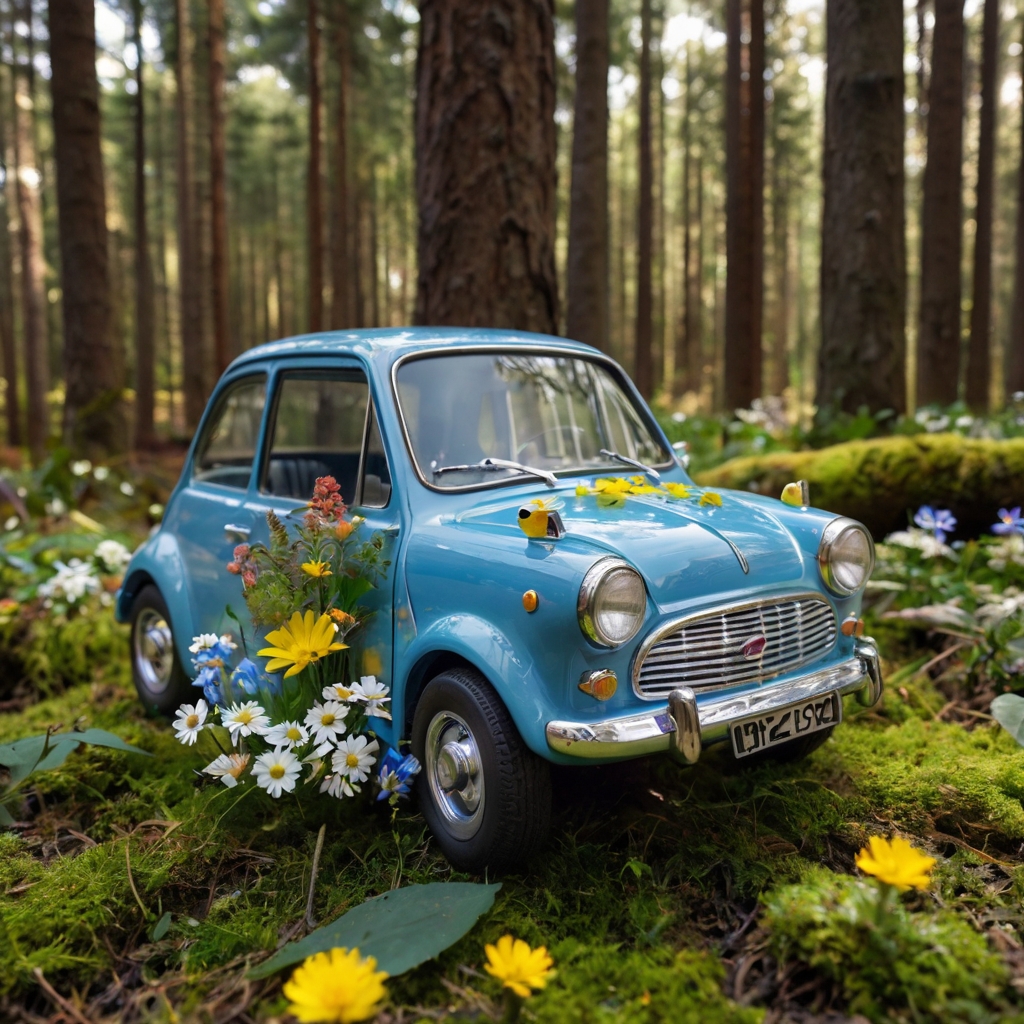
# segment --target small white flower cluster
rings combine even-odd
[[[101,582],[95,574],[93,566],[77,558],[73,558],[67,563],[54,561],[57,573],[38,587],[38,595],[43,598],[47,607],[51,607],[54,600],[62,599],[73,605],[88,594],[98,593],[101,589]]]
[[[116,540],[108,539],[97,544],[95,551],[95,556],[101,567],[111,575],[119,575],[124,572],[131,559],[131,552],[122,544]]]
[[[1010,534],[998,543],[988,548],[988,567],[998,572],[1004,572],[1009,564],[1024,567],[1024,536],[1017,534]]]
[[[358,683],[325,686],[321,701],[315,701],[302,721],[284,721],[274,724],[264,707],[257,701],[236,702],[229,707],[211,709],[206,700],[180,706],[173,724],[178,741],[193,746],[202,730],[215,724],[207,718],[217,713],[235,746],[244,746],[239,742],[257,738],[271,748],[255,756],[242,750],[223,753],[202,770],[232,789],[253,759],[252,773],[257,785],[275,799],[294,790],[305,765],[310,765],[314,778],[329,757],[329,769],[322,781],[320,791],[336,798],[355,795],[369,776],[380,748],[377,740],[362,734],[346,734],[346,718],[357,705],[367,717],[390,718],[388,688],[372,676],[363,676]],[[231,638],[210,633],[195,637],[189,651],[198,655],[220,643],[235,648]]]
[[[915,527],[911,527],[903,531],[897,531],[887,536],[884,541],[884,545],[895,545],[906,548],[918,550],[926,558],[945,557],[956,560],[956,554],[951,547],[937,540],[931,532]]]

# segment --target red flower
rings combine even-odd
[[[340,492],[340,486],[333,476],[324,476],[316,480],[312,499],[309,504],[311,511],[315,514],[325,519],[330,518],[340,519],[347,509]]]
[[[233,560],[236,562],[240,562],[244,561],[249,557],[251,549],[250,545],[245,543],[235,546],[233,553]]]
[[[251,587],[255,585],[257,577],[255,571],[251,569],[243,571],[242,575],[243,585],[247,587]]]
[[[238,561],[233,561],[228,563],[226,567],[228,572],[235,575],[240,575],[242,571],[242,568]]]

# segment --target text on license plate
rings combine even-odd
[[[833,691],[819,697],[736,722],[731,728],[732,743],[735,756],[739,758],[789,741],[801,736],[828,728],[840,722],[842,717],[842,703],[838,693]]]

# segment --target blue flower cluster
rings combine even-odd
[[[417,758],[411,754],[403,756],[393,749],[389,747],[381,760],[378,781],[380,789],[376,800],[392,799],[392,803],[398,798],[409,794],[413,778],[420,770],[420,764]]]
[[[1021,515],[1022,510],[1020,506],[1008,510],[1004,508],[998,511],[999,522],[992,526],[992,532],[1001,535],[1024,535],[1024,519]]]
[[[935,509],[927,505],[920,507],[914,517],[915,524],[922,529],[931,532],[939,543],[944,543],[949,535],[956,528],[957,520],[949,510]]]
[[[193,666],[197,673],[193,685],[201,688],[205,699],[212,706],[226,707],[227,703],[223,691],[222,682],[225,677],[228,663],[235,646],[227,635],[217,638],[211,642],[211,636],[198,637],[190,649],[193,654]]]

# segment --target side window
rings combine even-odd
[[[317,477],[332,475],[340,485],[343,498],[350,503],[354,501],[366,423],[368,394],[367,383],[362,374],[285,376],[278,387],[272,438],[261,484],[263,493],[305,501],[311,497]]]
[[[221,396],[197,446],[193,466],[193,480],[217,484],[245,490],[248,486],[257,445],[266,396],[266,376],[261,375],[247,378],[230,385]]]
[[[391,479],[386,456],[374,406],[371,402],[362,483],[359,499],[359,506],[369,508],[383,508],[387,506],[391,491]]]

